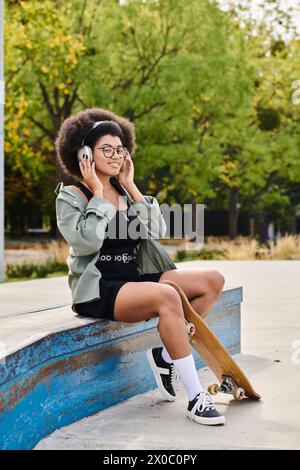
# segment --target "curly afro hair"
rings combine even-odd
[[[81,179],[82,176],[77,158],[77,152],[81,146],[84,138],[84,144],[93,148],[99,138],[104,135],[111,135],[120,137],[121,142],[128,150],[131,156],[136,148],[135,128],[133,123],[126,118],[119,116],[108,110],[94,107],[79,112],[75,115],[69,117],[62,123],[55,142],[55,146],[58,162],[65,174],[76,179]],[[101,124],[92,130],[95,121],[107,121]]]

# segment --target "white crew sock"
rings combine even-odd
[[[189,401],[193,400],[197,394],[204,391],[199,380],[193,356],[191,353],[189,356],[179,359],[173,361],[176,370],[187,392]]]
[[[173,361],[168,352],[166,348],[165,347],[164,345],[163,348],[161,355],[162,353],[162,358],[163,358],[165,362],[170,363],[174,362]]]

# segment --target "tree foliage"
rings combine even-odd
[[[299,79],[299,39],[293,29],[289,38],[275,34],[268,21],[257,24],[247,13],[247,4],[227,1],[228,7],[224,12],[217,1],[144,0],[126,0],[122,2],[107,0],[46,0],[40,3],[33,0],[7,2],[5,23],[6,57],[5,147],[6,197],[8,217],[26,212],[31,207],[39,207],[55,221],[53,188],[61,177],[55,163],[54,142],[58,130],[64,119],[74,112],[92,106],[104,107],[129,118],[135,122],[138,146],[134,157],[136,182],[144,193],[149,192],[170,203],[197,202],[230,209],[230,234],[235,237],[238,215],[241,210],[268,212],[277,220],[283,219],[294,211],[299,203],[296,187],[300,180],[299,149],[299,107],[292,102],[292,83]],[[275,0],[265,15],[273,15],[286,34],[289,23]],[[292,185],[293,189],[291,200],[289,189]]]

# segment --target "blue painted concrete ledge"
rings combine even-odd
[[[157,327],[158,319],[132,324],[78,317],[68,305],[49,309],[27,312],[21,315],[4,315],[1,320],[0,348],[0,449],[31,449],[43,438],[55,430],[118,403],[133,396],[156,388],[156,382],[146,360],[146,349],[161,345]],[[242,300],[242,287],[225,287],[221,295],[207,316],[206,321],[232,355],[240,351],[240,307]],[[197,369],[204,366],[197,353],[193,351]]]

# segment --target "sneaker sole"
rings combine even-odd
[[[154,374],[158,388],[162,396],[168,400],[169,401],[175,401],[176,397],[175,397],[168,393],[166,389],[164,388],[160,375],[157,371],[157,367],[153,358],[152,351],[153,350],[147,350],[147,358],[150,366]]]
[[[200,424],[209,425],[214,425],[225,424],[225,417],[223,416],[211,418],[200,417],[195,415],[189,411],[187,411],[187,417],[191,419],[193,421],[195,421]]]

